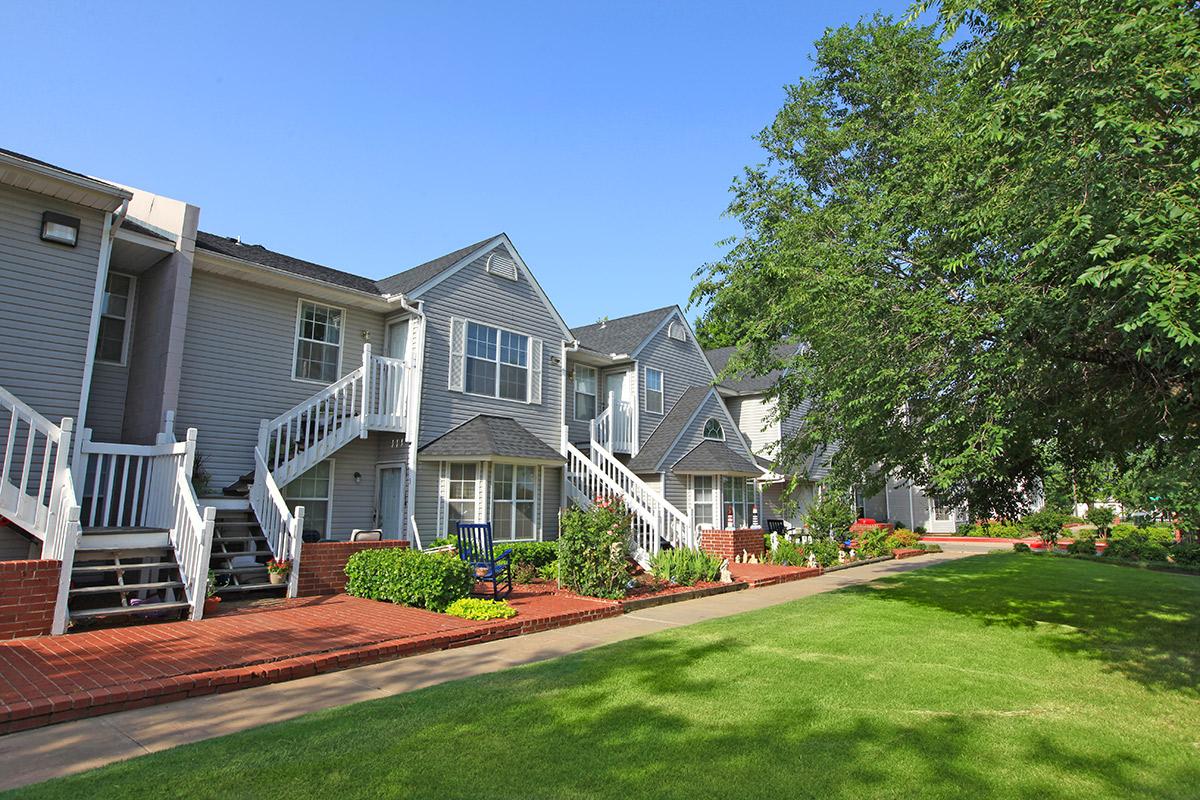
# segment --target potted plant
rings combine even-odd
[[[214,612],[221,601],[220,597],[216,595],[217,588],[216,574],[214,570],[209,570],[206,586],[206,593],[203,610],[204,616]]]
[[[284,560],[271,559],[265,564],[268,572],[270,583],[276,585],[286,583],[291,567],[290,561]]]

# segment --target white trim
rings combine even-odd
[[[107,197],[115,198],[115,202],[99,207],[87,203],[79,202],[77,204],[107,213],[115,210],[133,197],[133,192],[95,178],[77,175],[51,165],[31,162],[21,157],[0,153],[0,166],[5,164],[12,167]],[[47,192],[31,189],[39,194],[47,195]]]
[[[413,366],[410,374],[408,411],[409,415],[406,427],[405,437],[408,449],[407,456],[409,468],[409,476],[407,492],[407,507],[409,512],[405,532],[407,539],[420,549],[421,543],[416,517],[417,450],[422,407],[425,336],[427,320],[422,310],[413,308],[412,315],[413,324],[410,328],[410,348]],[[419,334],[416,328],[419,324]]]
[[[533,342],[537,337],[514,330],[464,317],[460,319],[464,322],[463,333],[463,384],[461,393],[465,395],[526,404],[535,404],[531,401],[533,373]],[[472,324],[497,331],[496,344],[496,358],[492,363],[496,364],[495,387],[495,394],[486,394],[466,390],[467,364],[469,359],[489,361],[469,354],[469,327]],[[513,336],[523,337],[526,341],[526,364],[524,368],[527,374],[527,385],[524,399],[503,397],[499,395],[500,383],[500,366],[519,367],[501,360],[501,333],[507,333]],[[539,346],[539,357],[541,354],[541,347]],[[539,380],[541,374],[539,369]]]
[[[449,278],[468,265],[498,246],[504,245],[518,265],[525,273],[539,298],[553,315],[566,341],[574,341],[569,327],[549,299],[533,274],[507,235],[502,233],[482,246],[473,251],[455,264],[409,292],[407,297],[416,298]]]
[[[105,280],[105,288],[103,295],[107,295],[107,282],[115,274],[129,279],[129,293],[126,299],[126,306],[120,361],[110,361],[99,357],[97,351],[96,362],[113,366],[127,367],[131,348],[138,280],[137,276],[127,273],[116,271],[110,269]],[[102,322],[105,316],[115,317],[103,313],[103,302],[101,306],[100,322]],[[98,344],[99,324],[98,322],[95,347],[98,352]]]
[[[81,426],[85,423],[95,364],[95,351],[98,344],[98,338],[100,315],[111,255],[112,243],[111,235],[114,214],[105,212],[103,216],[103,222],[88,334],[78,412],[76,418]],[[82,457],[83,436],[73,436],[71,463],[78,474],[82,475],[86,465]]]
[[[383,296],[329,282],[197,247],[194,252],[193,266],[203,271],[279,289],[278,282],[272,283],[261,277],[254,279],[255,273],[264,273],[291,285],[287,290],[302,294],[309,293],[318,287],[340,296],[337,302],[353,302],[356,307],[385,313],[394,312],[406,302],[406,296],[399,293]]]
[[[695,423],[701,412],[711,397],[715,396],[722,411],[731,429],[735,431],[747,454],[750,463],[761,470],[754,455],[754,451],[750,447],[744,436],[734,421],[723,399],[714,387],[710,387],[706,394],[699,403],[688,420],[665,450],[663,456],[655,466],[656,470],[663,471],[666,460],[675,449],[686,433]],[[728,446],[728,433],[726,442]]]
[[[702,430],[702,439],[705,441],[713,441],[726,442],[726,436],[724,427],[716,417],[709,417],[705,422],[704,427]],[[719,437],[711,437],[707,435],[708,426],[710,422],[715,422],[719,431],[720,435]]]
[[[290,379],[294,382],[327,386],[339,380],[342,374],[345,332],[347,324],[347,313],[345,308],[301,296],[297,298],[293,345],[292,368],[290,372]],[[324,308],[337,310],[342,314],[339,327],[338,357],[335,375],[331,381],[323,381],[296,377],[298,350],[300,339],[301,321],[303,304],[307,302]],[[322,342],[327,345],[332,343]]]
[[[487,517],[492,520],[494,528],[496,517],[494,509],[496,504],[495,489],[496,482],[495,477],[496,466],[514,466],[514,498],[499,501],[513,507],[512,518],[515,527],[516,517],[515,508],[518,502],[524,503],[529,501],[516,501],[515,496],[516,477],[515,469],[519,467],[528,467],[532,470],[534,491],[532,515],[533,533],[532,538],[516,537],[515,532],[506,539],[499,540],[516,542],[539,541],[543,539],[540,523],[540,507],[543,501],[544,490],[541,465],[522,463],[518,460],[506,459],[490,462],[488,489]]]
[[[647,365],[643,367],[643,379],[646,387],[645,396],[643,399],[644,409],[648,414],[656,414],[665,417],[667,413],[665,398],[665,370]],[[648,407],[649,396],[653,393],[649,388],[649,383],[648,378],[651,371],[658,373],[660,377],[660,388],[656,393],[660,398],[660,408],[656,411]]]

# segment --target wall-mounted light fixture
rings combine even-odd
[[[67,245],[73,248],[77,245],[80,223],[80,219],[51,211],[44,211],[43,216],[41,234],[41,240]]]
[[[357,471],[353,473],[353,477],[356,484],[361,483],[362,478],[362,474]]]

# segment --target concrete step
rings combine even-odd
[[[190,609],[190,604],[184,601],[167,603],[148,603],[135,606],[122,606],[70,611],[71,620],[79,620],[110,616],[131,616],[161,613],[165,611],[172,611]]]
[[[181,581],[160,581],[156,582],[125,584],[118,585],[114,584],[73,588],[69,590],[69,596],[115,593],[130,593],[145,590],[151,591],[172,588],[182,588],[185,584]]]

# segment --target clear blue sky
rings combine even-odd
[[[715,242],[738,231],[723,214],[732,177],[761,156],[751,136],[769,122],[783,100],[783,86],[809,71],[813,43],[826,29],[881,10],[901,16],[905,2],[636,3],[278,4],[272,8],[222,3],[66,3],[5,1],[0,29],[0,71],[3,81],[0,145],[81,171],[195,203],[202,208],[202,228],[366,276],[382,277],[500,231],[507,231],[567,321],[575,325],[687,300],[694,269],[720,255]]]

